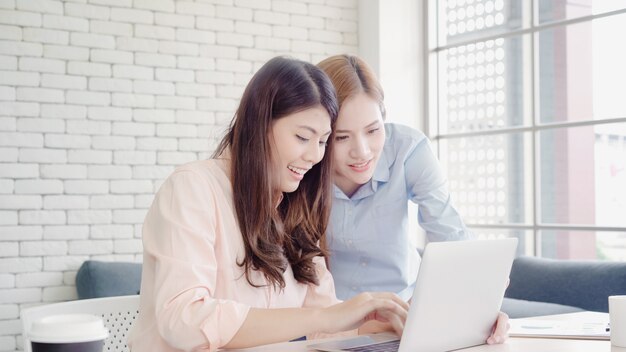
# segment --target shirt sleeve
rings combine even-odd
[[[155,263],[154,282],[155,292],[141,292],[154,295],[156,323],[161,336],[173,348],[181,350],[206,349],[213,351],[228,343],[244,322],[250,307],[232,300],[215,299],[214,295],[217,283],[218,270],[223,270],[221,266],[229,265],[233,263],[219,263],[220,254],[214,245],[219,241],[216,223],[220,221],[216,193],[207,178],[192,171],[176,171],[161,187],[145,220],[143,229],[144,243],[144,255],[151,256]]]
[[[336,297],[334,283],[332,275],[327,268],[323,257],[315,257],[313,260],[319,281],[319,285],[309,284],[308,287],[303,306],[304,308],[321,307],[327,307],[341,302],[343,302]]]
[[[458,211],[453,207],[450,195],[446,185],[447,181],[436,157],[430,146],[428,139],[424,137],[417,141],[413,149],[408,155],[405,161],[405,175],[407,182],[407,189],[410,199],[418,205],[418,221],[420,225],[426,232],[429,241],[440,241],[469,239],[472,235],[466,227]]]
[[[315,257],[313,260],[314,262],[319,281],[319,285],[309,284],[308,287],[303,306],[305,308],[322,308],[343,302],[336,297],[333,278],[326,265],[323,257]],[[358,329],[333,334],[319,333],[308,335],[306,339],[316,339],[339,336],[354,336],[358,334]]]

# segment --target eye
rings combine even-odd
[[[320,146],[325,148],[326,146],[327,148],[328,142],[329,141],[320,141],[319,144]]]
[[[378,132],[380,128],[378,127],[373,129],[368,131],[369,134],[373,134],[377,132],[377,130]]]
[[[307,142],[310,140],[299,135],[296,135],[297,139],[303,142]]]
[[[335,139],[337,141],[342,141],[347,139],[349,137],[347,136],[344,135],[340,136],[336,136]]]

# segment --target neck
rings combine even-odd
[[[335,177],[334,183],[346,196],[350,198],[360,188],[363,185],[352,182],[341,177]]]
[[[279,208],[278,207],[282,201],[284,197],[282,192],[278,191],[275,191],[273,199],[274,200],[275,208]]]

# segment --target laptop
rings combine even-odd
[[[421,262],[416,283],[403,333],[400,339],[395,338],[390,340],[388,335],[385,341],[376,341],[376,335],[343,339],[307,346],[318,351],[397,351],[401,352],[416,351],[424,352],[435,351],[447,351],[484,344],[489,336],[499,313],[518,242],[516,238],[491,240],[479,240],[429,243],[426,247]]]

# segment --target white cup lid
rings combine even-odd
[[[44,317],[34,321],[28,334],[29,339],[33,342],[52,343],[70,343],[85,342],[103,340],[108,337],[108,331],[103,324],[102,318],[91,314],[63,314],[59,315],[53,315]]]

